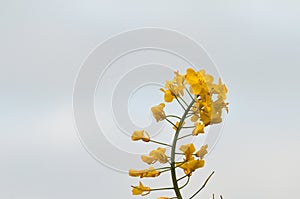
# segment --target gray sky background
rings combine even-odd
[[[132,198],[129,184],[136,184],[138,180],[129,178],[124,174],[116,172],[103,166],[91,157],[82,146],[76,133],[72,110],[72,97],[73,85],[81,64],[95,46],[114,34],[135,28],[152,26],[173,29],[188,35],[203,45],[216,63],[229,89],[230,112],[227,118],[222,137],[212,154],[208,158],[206,167],[198,176],[200,181],[194,180],[191,191],[196,191],[196,187],[211,170],[215,170],[216,174],[200,198],[209,198],[212,193],[223,194],[225,199],[248,199],[297,197],[299,188],[300,165],[299,146],[299,106],[300,96],[298,87],[300,83],[299,72],[300,18],[298,1],[211,1],[108,1],[39,1],[35,0],[21,1],[6,1],[0,0],[0,64],[1,68],[0,81],[1,96],[0,157],[0,198],[25,199],[56,199],[71,198],[76,199],[87,198],[92,199],[108,197],[113,198]]]

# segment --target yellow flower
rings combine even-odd
[[[129,172],[129,176],[134,177],[141,177],[142,174],[148,171],[146,170],[138,170],[130,169]]]
[[[212,113],[212,106],[210,101],[206,102],[202,102],[200,106],[200,119],[203,123],[206,126],[210,124],[211,123]]]
[[[207,74],[205,70],[200,70],[198,73],[202,76],[207,85],[210,86],[213,84],[214,78],[212,75]]]
[[[178,73],[180,72],[176,71],[174,73],[175,75],[174,79],[171,81],[166,81],[165,87],[169,90],[170,90],[173,95],[178,96],[182,96],[184,95],[185,83],[185,76]]]
[[[224,100],[220,98],[218,99],[217,100],[213,102],[213,107],[215,110],[215,112],[222,112],[223,107],[228,113],[228,107],[227,107],[229,103],[224,102]]]
[[[129,171],[129,175],[133,177],[141,177],[139,178],[148,177],[156,177],[160,175],[160,172],[155,169],[154,167],[150,167],[149,169],[139,170],[130,169]]]
[[[195,69],[189,68],[186,70],[186,74],[185,78],[188,84],[193,85],[193,84],[197,84],[198,82],[198,78],[197,73],[193,70]]]
[[[207,84],[204,79],[202,74],[199,72],[194,71],[194,69],[190,68],[188,68],[186,72],[186,74],[185,78],[187,82],[190,86],[190,90],[193,94],[197,95],[201,95],[202,98],[202,95],[208,93],[208,88]]]
[[[226,99],[226,95],[228,91],[228,90],[225,84],[223,84],[221,78],[219,78],[218,84],[214,84],[212,88],[212,92],[219,95],[216,97],[219,99],[225,100]]]
[[[195,113],[193,115],[191,118],[191,122],[198,122],[200,118],[200,120],[204,126],[215,124],[222,122],[222,110],[225,109],[228,113],[228,106],[227,108],[228,103],[223,102],[225,101],[228,90],[225,84],[223,84],[220,78],[218,84],[213,83],[214,79],[212,75],[206,74],[205,70],[201,70],[197,72],[192,68],[188,68],[186,72],[185,78],[190,87],[191,92],[197,96],[197,100],[191,110]],[[201,133],[203,127],[198,125],[193,132],[194,135]],[[217,95],[215,101],[212,99],[215,99],[213,95]]]
[[[149,142],[150,141],[150,137],[148,133],[146,131],[142,130],[137,130],[135,131],[134,131],[131,137],[132,140],[135,141],[141,140],[145,142]]]
[[[204,157],[208,152],[207,150],[208,146],[207,144],[203,146],[199,149],[200,150],[196,152],[196,156],[199,157],[201,158],[199,159],[203,159]]]
[[[132,192],[133,195],[140,195],[144,196],[149,194],[151,190],[151,189],[150,187],[146,187],[140,182],[139,181],[139,186],[131,186],[133,187]]]
[[[195,148],[193,144],[192,143],[190,144],[182,145],[180,148],[180,149],[184,154],[186,158],[184,159],[187,160],[188,160],[192,158],[194,151],[195,153]]]
[[[165,113],[163,109],[164,109],[165,105],[164,103],[160,103],[160,104],[151,108],[152,113],[157,122],[160,121],[164,120],[166,117]]]
[[[197,122],[199,118],[198,114],[194,114],[191,118],[192,123],[193,122]]]
[[[165,153],[166,152],[166,148],[161,148],[159,147],[155,150],[151,151],[149,155],[155,158],[161,163],[167,163],[167,157]]]
[[[166,148],[162,148],[158,147],[156,150],[152,150],[149,154],[149,156],[146,156],[142,155],[141,157],[142,161],[143,161],[148,164],[152,164],[156,162],[157,161],[158,161],[163,164],[168,162],[168,159],[165,153],[166,152]]]
[[[200,119],[204,124],[206,126],[210,124],[211,120],[211,112],[209,112],[201,111],[200,115]]]
[[[142,155],[141,158],[142,161],[148,164],[152,164],[156,162],[158,160],[156,158],[148,156]]]
[[[159,199],[171,199],[168,197],[158,197],[160,198],[156,198]]]
[[[177,167],[178,166],[183,169],[185,174],[187,175],[191,175],[196,169],[204,167],[205,161],[201,159],[199,160],[200,159],[195,160],[194,157],[191,157],[189,160],[182,164],[183,163],[177,163]]]
[[[227,108],[228,103],[226,103],[223,101],[224,100],[220,98],[208,105],[205,103],[202,104],[204,105],[200,112],[200,120],[206,125],[204,126],[220,123],[222,122],[222,111],[224,108],[227,112],[228,110],[228,106]]]
[[[160,90],[165,93],[164,98],[165,102],[172,102],[174,98],[174,96],[171,91],[172,90],[164,90],[162,87]]]
[[[204,133],[204,129],[205,125],[201,123],[200,124],[199,122],[195,124],[196,126],[192,132],[192,135],[196,136],[201,133]]]
[[[155,169],[154,167],[150,167],[147,172],[142,175],[141,178],[144,177],[156,177],[160,175],[160,172]]]
[[[221,114],[223,113],[219,112],[215,112],[217,113],[213,112],[210,124],[215,124],[223,122],[222,121]]]

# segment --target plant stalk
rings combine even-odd
[[[185,120],[187,115],[189,111],[193,105],[195,101],[193,99],[192,101],[187,108],[184,113],[180,121],[174,136],[173,141],[171,152],[171,172],[173,185],[174,189],[177,199],[182,199],[182,198],[178,184],[177,178],[176,175],[176,171],[175,156],[176,146],[178,139],[179,133]]]

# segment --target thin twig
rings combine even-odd
[[[152,143],[160,144],[166,146],[171,147],[173,146],[162,142],[160,142],[153,140],[149,140],[149,142],[154,142]]]
[[[182,119],[178,116],[174,115],[168,115],[165,117],[173,117],[178,119]]]
[[[197,126],[188,126],[186,127],[182,127],[183,129],[194,128]]]
[[[173,122],[166,118],[166,122],[167,120],[173,127],[177,128],[177,127]]]
[[[187,107],[188,106],[187,102],[181,97],[179,95],[179,99],[181,99],[184,103]]]
[[[186,87],[185,90],[186,90],[188,94],[191,98],[193,101],[193,98],[191,94]]]
[[[157,191],[162,190],[166,190],[175,189],[172,187],[166,187],[168,188],[163,188],[151,189],[151,191]]]
[[[191,134],[189,134],[178,138],[177,140],[179,140],[193,135]]]
[[[215,172],[213,171],[210,175],[206,180],[200,189],[193,195],[191,195],[193,196],[188,199],[191,199],[193,198],[205,187],[209,180]]]
[[[183,189],[186,185],[187,186],[190,180],[190,176],[188,176],[188,180],[187,181],[184,185],[179,188],[179,189]]]
[[[186,175],[182,177],[177,180],[178,181],[182,180],[183,179],[189,175]]]
[[[175,98],[180,105],[184,110],[185,112],[186,110],[186,109],[183,105],[179,100],[176,95]]]

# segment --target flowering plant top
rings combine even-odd
[[[175,70],[174,80],[166,81],[165,88],[160,89],[164,94],[164,102],[152,107],[151,109],[153,116],[157,122],[166,121],[171,124],[175,132],[173,136],[173,140],[170,144],[151,139],[149,133],[144,130],[138,130],[134,131],[131,138],[134,141],[152,142],[162,146],[153,150],[147,155],[142,155],[141,160],[150,166],[150,168],[141,170],[129,169],[129,176],[142,178],[149,177],[158,177],[163,173],[170,172],[173,186],[161,188],[152,188],[145,186],[140,181],[138,186],[132,186],[132,194],[145,196],[149,194],[153,191],[174,190],[175,196],[165,197],[160,197],[157,199],[183,199],[181,192],[188,184],[193,173],[197,170],[204,167],[205,163],[204,157],[208,152],[208,145],[203,145],[197,151],[193,143],[187,143],[177,147],[177,141],[192,136],[197,136],[205,133],[205,128],[210,125],[221,123],[223,110],[228,111],[228,103],[225,101],[228,90],[225,84],[219,79],[217,83],[214,82],[214,77],[203,70],[197,71],[189,67],[184,75]],[[182,116],[167,114],[164,109],[166,104],[174,101],[176,101],[182,108],[183,112]],[[203,185],[198,191],[188,199],[194,198],[204,187],[214,172],[212,172]],[[181,129],[189,129],[190,133],[186,135],[181,134]],[[158,162],[164,166],[154,169],[153,164]],[[183,97],[186,93],[189,97],[191,101],[187,102]],[[182,170],[182,176],[178,178],[176,170]],[[176,162],[176,156],[182,156],[182,161]],[[171,151],[169,155],[166,154],[166,147],[170,147]],[[179,181],[186,179],[186,182],[180,186]],[[187,125],[189,119],[192,125],[188,126]]]

